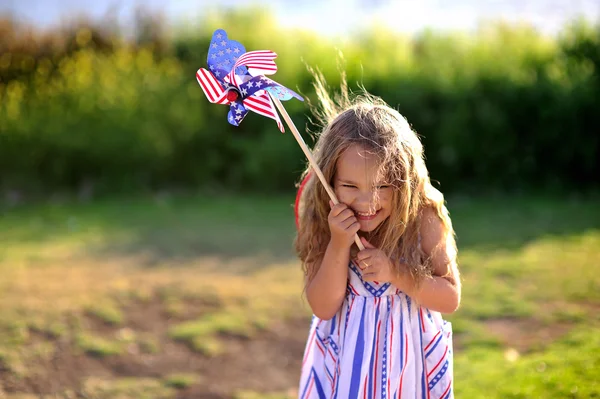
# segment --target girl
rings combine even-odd
[[[453,312],[459,307],[461,290],[456,261],[457,252],[451,222],[441,193],[431,185],[423,156],[422,145],[404,118],[377,98],[364,94],[350,101],[344,81],[336,104],[327,93],[322,76],[318,76],[315,86],[322,105],[321,120],[326,126],[315,147],[314,156],[341,203],[333,207],[323,186],[306,171],[298,196],[298,233],[295,245],[306,275],[305,294],[314,314],[304,355],[299,390],[299,398],[371,398],[375,399],[412,398],[453,398],[452,327],[440,314]],[[357,232],[366,249],[358,251],[353,238]]]

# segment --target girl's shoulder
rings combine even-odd
[[[419,233],[419,243],[425,251],[435,248],[445,237],[448,230],[442,218],[434,206],[427,206],[422,208],[420,216],[421,220],[418,235]]]

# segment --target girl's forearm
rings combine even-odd
[[[413,281],[407,274],[393,280],[392,283],[399,289],[417,301],[420,305],[432,310],[447,314],[452,313],[458,309],[460,302],[460,292],[454,283],[444,277],[435,276],[425,279],[417,289]]]
[[[328,320],[332,318],[337,312],[341,306],[346,295],[348,272],[348,264],[350,259],[349,248],[340,248],[330,241],[320,266],[316,274],[307,287],[306,293],[308,301],[314,314],[321,319]]]

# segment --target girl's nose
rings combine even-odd
[[[369,209],[374,208],[375,208],[377,200],[374,189],[366,192],[362,190],[356,200],[357,204],[359,205],[368,207]]]

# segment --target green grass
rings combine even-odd
[[[600,383],[598,379],[600,372],[600,336],[597,328],[584,327],[576,329],[567,336],[550,345],[542,351],[513,359],[504,350],[496,349],[475,348],[455,356],[456,397],[482,397],[486,393],[485,397],[512,398],[591,398],[600,396]]]
[[[121,342],[115,340],[111,340],[89,334],[80,333],[76,341],[78,347],[86,353],[96,357],[102,357],[121,354],[124,350]]]
[[[191,348],[208,356],[213,356],[222,353],[223,349],[216,337],[219,334],[227,334],[249,338],[255,333],[256,327],[253,314],[249,312],[238,311],[230,312],[225,311],[205,315],[199,319],[193,321],[185,322],[173,327],[168,334],[174,339],[186,342]]]
[[[235,197],[189,197],[141,198],[110,200],[100,200],[92,204],[71,203],[63,204],[30,205],[1,214],[0,241],[9,244],[0,248],[0,260],[15,256],[19,248],[36,248],[59,244],[64,248],[85,250],[85,256],[104,257],[145,253],[147,265],[156,265],[165,260],[174,261],[184,261],[195,258],[200,255],[207,256],[213,255],[226,258],[260,255],[269,258],[287,258],[292,255],[293,221],[292,197],[280,198],[246,197],[242,199]],[[43,263],[44,256],[27,256],[26,261],[32,263]]]
[[[91,377],[86,379],[83,385],[83,392],[86,396],[101,399],[110,399],[114,398],[135,399],[172,398],[177,397],[173,389],[167,386],[158,379],[146,378],[132,378],[108,379]]]
[[[87,313],[97,318],[107,324],[117,326],[123,323],[124,316],[122,312],[115,304],[110,301],[106,301],[103,303],[96,303],[92,304],[87,307]]]
[[[164,382],[165,386],[174,388],[179,389],[183,389],[188,387],[195,383],[198,379],[197,375],[191,374],[171,374],[165,378]]]
[[[150,354],[157,354],[161,352],[161,346],[157,338],[151,335],[140,337],[137,339],[137,343],[140,349],[141,353]]]
[[[30,205],[0,213],[0,314],[0,365],[21,379],[27,377],[32,363],[52,355],[55,342],[69,342],[73,349],[105,361],[122,356],[162,356],[169,342],[182,343],[205,356],[221,356],[228,351],[227,339],[252,340],[264,330],[289,318],[308,317],[309,307],[301,298],[302,276],[291,247],[294,233],[292,197],[205,197],[183,196],[154,198],[109,199],[88,203]],[[456,397],[475,398],[577,398],[600,397],[600,388],[593,377],[599,375],[600,281],[597,265],[600,255],[600,210],[598,198],[557,199],[532,197],[456,198],[448,201],[458,239],[463,288],[462,307],[447,318],[454,323]],[[158,379],[108,380],[91,376],[85,388],[96,397],[167,397],[196,383],[191,370],[176,374],[166,373]],[[237,398],[271,397],[278,398],[293,397],[293,392],[271,391],[267,382],[262,391],[230,391]],[[128,325],[142,311],[140,318],[153,317],[146,324]]]

